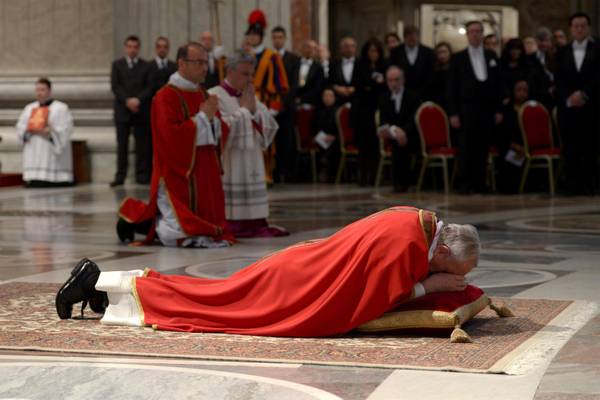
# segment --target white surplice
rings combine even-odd
[[[226,219],[231,220],[242,220],[267,218],[269,214],[269,209],[267,196],[263,150],[267,148],[273,140],[278,129],[278,124],[265,106],[257,100],[257,107],[254,115],[247,109],[239,106],[239,98],[231,95],[221,86],[210,88],[209,93],[217,96],[219,101],[219,110],[224,121],[229,127],[229,134],[222,156],[223,172],[223,184],[225,199]],[[253,121],[258,127],[254,126]]]
[[[73,182],[73,165],[72,160],[71,137],[73,129],[73,121],[71,113],[66,103],[54,100],[49,106],[48,123],[50,134],[48,138],[27,132],[27,126],[33,109],[41,106],[38,101],[28,104],[21,114],[16,125],[17,139],[23,146],[23,181],[35,180],[51,182]]]

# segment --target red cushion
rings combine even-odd
[[[297,109],[296,114],[296,123],[297,133],[299,137],[300,149],[302,150],[315,149],[316,147],[314,142],[314,138],[312,134],[312,122],[314,114],[314,107],[301,106]]]
[[[558,156],[562,153],[561,152],[560,148],[538,148],[540,149],[535,149],[531,150],[530,154],[533,156],[542,155]]]
[[[440,107],[430,103],[425,103],[420,108],[417,114],[417,121],[427,148],[432,147],[440,147],[448,145],[448,125],[446,116],[444,112]]]
[[[474,301],[485,294],[480,288],[468,284],[464,291],[456,292],[442,292],[427,294],[403,304],[393,310],[394,312],[412,310],[430,310],[450,312],[454,311],[458,308]]]
[[[436,147],[428,149],[428,153],[432,155],[456,155],[457,153],[457,149],[453,147]]]
[[[521,113],[521,120],[522,126],[527,143],[530,149],[539,148],[549,148],[552,144],[552,132],[550,115],[542,104],[534,101],[528,101],[523,107]]]
[[[358,331],[369,332],[387,332],[404,330],[424,332],[444,331],[449,329],[453,329],[465,323],[491,303],[482,290],[472,285],[468,285],[463,292],[444,292],[428,294],[402,304],[379,317],[358,327]]]

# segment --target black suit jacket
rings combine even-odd
[[[501,112],[502,108],[502,90],[499,63],[494,52],[488,50],[484,50],[485,63],[487,71],[487,79],[483,82],[478,81],[475,75],[467,49],[455,54],[452,59],[448,78],[447,95],[449,116],[458,115],[473,106],[484,108],[491,111]]]
[[[139,58],[138,61],[133,68],[130,69],[125,58],[121,58],[113,61],[111,72],[111,89],[115,96],[114,103],[114,117],[116,122],[131,122],[144,121],[147,117],[150,106],[150,101],[152,97],[152,86],[150,78],[150,69],[148,63]],[[135,114],[129,111],[125,105],[126,99],[134,96],[140,100],[140,111]]]
[[[380,125],[394,125],[401,128],[406,132],[408,140],[408,147],[412,152],[417,151],[420,147],[420,141],[416,127],[415,120],[415,115],[420,103],[419,96],[414,92],[405,87],[399,112],[395,112],[395,103],[391,98],[391,92],[387,89],[379,96],[378,107],[380,115],[379,118]]]
[[[329,85],[348,86],[352,86],[356,89],[358,88],[359,80],[359,59],[355,58],[354,66],[353,71],[350,82],[347,82],[344,77],[342,66],[342,60],[337,60],[330,65],[329,80]],[[338,104],[342,104],[348,102],[352,103],[354,99],[354,95],[350,96],[346,98],[342,98],[336,94],[338,100]]]
[[[600,57],[599,50],[596,44],[588,41],[586,52],[580,71],[577,71],[573,51],[572,44],[562,47],[557,51],[556,60],[556,96],[559,107],[565,108],[567,99],[572,93],[578,90],[582,90],[588,98],[586,106],[594,106],[598,103],[600,75]]]
[[[325,78],[323,69],[321,65],[318,61],[314,60],[309,69],[303,86],[301,81],[299,82],[296,97],[299,103],[311,104],[315,106],[320,103],[320,97],[324,84]],[[298,81],[299,79],[299,69],[298,71]]]
[[[170,76],[177,71],[177,64],[168,59],[166,68],[160,69],[159,68],[156,60],[148,61],[150,73],[150,79],[152,87],[152,96],[161,88],[166,84],[167,84]]]
[[[300,61],[300,57],[292,52],[286,50],[282,58],[283,63],[286,73],[288,81],[289,87],[288,93],[284,96],[283,101],[284,106],[286,110],[293,110],[295,103],[295,99],[299,84],[298,80]]]
[[[435,55],[433,50],[426,46],[420,45],[415,63],[411,66],[408,60],[406,50],[406,45],[402,44],[391,51],[389,63],[398,66],[404,70],[405,74],[405,87],[415,92],[422,97],[426,88],[431,80],[435,61]]]

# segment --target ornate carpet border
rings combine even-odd
[[[570,305],[539,331],[493,365],[487,372],[514,375],[522,375],[542,366],[546,367],[558,352],[576,332],[598,313],[599,307],[597,303],[584,301],[574,301]]]

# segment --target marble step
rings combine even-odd
[[[113,96],[110,85],[110,76],[101,74],[103,75],[84,75],[50,76],[49,78],[52,82],[53,97],[65,102],[72,108],[112,108]],[[0,109],[20,109],[30,102],[34,100],[34,86],[37,76],[21,75],[17,76],[0,76]]]
[[[95,108],[75,109],[71,108],[75,126],[80,127],[113,126],[113,112],[112,108]],[[5,109],[0,109],[0,126],[9,127],[14,127],[22,110],[22,109],[13,108]]]

